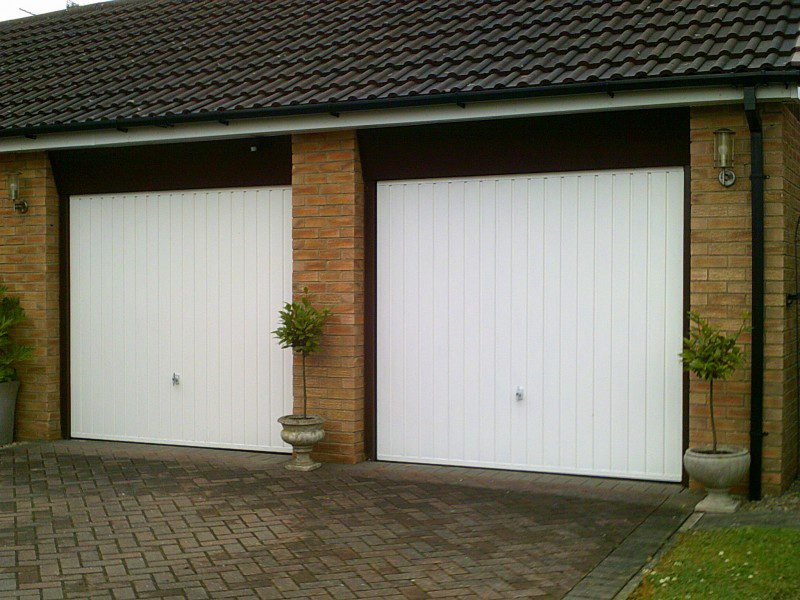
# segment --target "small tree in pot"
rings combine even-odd
[[[11,335],[13,328],[25,320],[25,314],[18,298],[5,295],[8,289],[4,286],[0,286],[0,445],[10,444],[13,440],[15,407],[20,383],[17,376],[16,367],[17,363],[29,359],[32,355],[32,348],[15,343]]]
[[[740,335],[749,330],[745,321],[734,335],[727,335],[695,312],[688,312],[691,326],[690,335],[684,339],[683,351],[680,355],[685,370],[709,383],[709,401],[712,447],[689,448],[684,455],[684,465],[689,475],[708,489],[708,496],[695,508],[700,511],[711,512],[734,512],[739,502],[729,494],[730,488],[741,481],[750,466],[749,450],[718,444],[714,402],[714,381],[727,379],[744,363],[744,354],[737,345]]]
[[[310,454],[315,444],[324,438],[324,420],[319,416],[307,414],[307,395],[306,358],[319,350],[323,329],[331,314],[327,308],[318,309],[312,305],[308,293],[305,287],[299,301],[286,303],[280,313],[280,326],[273,332],[282,348],[289,348],[301,356],[302,374],[303,410],[301,415],[285,415],[278,420],[282,427],[281,438],[287,443],[293,446],[293,457],[284,467],[291,470],[308,471],[319,468],[321,464],[311,459]]]

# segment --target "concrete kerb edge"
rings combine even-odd
[[[679,535],[693,529],[698,522],[702,519],[704,513],[695,511],[688,515],[683,522],[664,542],[659,549],[647,563],[634,575],[616,595],[613,600],[627,600],[638,587],[647,572],[651,571],[661,559],[676,543]]]

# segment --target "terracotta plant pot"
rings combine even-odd
[[[0,445],[4,445],[12,443],[14,435],[15,406],[20,385],[20,381],[7,381],[0,384]]]
[[[324,419],[315,415],[309,415],[305,418],[301,415],[288,415],[277,419],[283,428],[281,434],[282,440],[293,446],[293,458],[284,465],[287,470],[310,471],[320,467],[321,463],[314,461],[310,456],[314,446],[324,438],[325,433],[323,428]]]
[[[684,465],[688,474],[705,487],[708,493],[707,497],[696,506],[696,511],[729,513],[735,511],[741,501],[729,495],[730,488],[739,483],[748,471],[750,463],[749,450],[727,446],[718,446],[716,454],[709,448],[689,448],[684,455]]]

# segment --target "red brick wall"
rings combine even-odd
[[[729,331],[735,331],[741,324],[743,315],[751,305],[751,228],[749,181],[749,157],[747,125],[741,107],[707,107],[691,109],[691,262],[690,307]],[[715,385],[715,411],[720,443],[742,446],[749,445],[749,336],[745,336],[743,344],[748,357],[746,364],[729,381]],[[713,132],[723,126],[735,131],[736,165],[737,182],[730,188],[721,187],[717,179],[718,171],[713,165]],[[711,444],[711,435],[707,385],[693,377],[690,381],[690,445]]]
[[[693,108],[691,114],[691,306],[728,330],[738,329],[743,313],[750,311],[752,271],[749,134],[742,105]],[[796,121],[785,104],[768,104],[760,108],[764,128],[765,170],[768,177],[765,189],[765,328],[764,429],[763,491],[768,494],[779,494],[791,483],[796,469],[796,428],[787,417],[796,414],[794,395],[794,317],[786,309],[785,300],[793,272],[789,263],[790,235],[794,222],[790,213],[800,210],[800,197],[797,192],[798,161]],[[721,442],[747,447],[749,443],[750,384],[749,357],[746,364],[730,381],[715,387],[716,417]],[[725,126],[735,131],[737,183],[725,189],[717,181],[718,170],[713,167],[713,131]],[[711,436],[706,385],[692,378],[690,389],[690,445],[710,443]],[[750,351],[749,335],[743,344],[748,355]]]
[[[0,154],[0,282],[7,286],[11,294],[19,296],[29,320],[18,328],[18,340],[34,347],[35,357],[18,368],[21,386],[16,415],[16,439],[51,439],[60,437],[60,360],[59,337],[59,268],[58,211],[59,201],[47,155],[43,153]],[[30,208],[27,214],[15,213],[8,198],[7,175],[11,170],[20,172],[20,198],[28,201]]]
[[[770,124],[780,128],[780,139],[766,147],[768,161],[772,164],[780,161],[780,167],[773,170],[773,181],[767,180],[768,199],[774,198],[777,203],[774,210],[777,228],[783,225],[783,231],[776,230],[777,235],[783,234],[783,240],[777,243],[774,269],[769,272],[778,280],[782,280],[782,286],[774,300],[774,311],[780,322],[780,328],[776,333],[777,341],[783,345],[776,354],[783,372],[782,383],[782,397],[771,410],[780,421],[775,428],[779,435],[774,435],[769,445],[771,459],[779,461],[775,474],[780,474],[780,488],[785,489],[798,474],[798,423],[797,370],[798,309],[800,305],[784,308],[784,294],[798,292],[795,282],[795,269],[799,267],[794,261],[795,227],[800,216],[800,122],[796,105],[781,105],[774,117],[770,118]]]
[[[292,191],[293,195],[293,284],[295,297],[306,287],[317,304],[330,306],[333,312],[320,354],[308,360],[309,411],[326,418],[326,439],[317,446],[317,459],[351,463],[364,460],[364,411],[365,391],[364,368],[364,189],[355,131],[342,132],[293,135]],[[295,363],[295,406],[297,410],[302,399],[299,358]]]

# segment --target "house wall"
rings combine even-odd
[[[741,105],[694,108],[691,113],[691,307],[729,331],[737,330],[751,307],[752,261],[750,187],[750,138],[743,110]],[[781,493],[793,480],[797,467],[796,383],[794,373],[796,327],[793,312],[786,309],[786,294],[793,289],[793,267],[791,259],[793,228],[800,207],[798,203],[797,120],[787,104],[773,103],[760,107],[764,133],[766,186],[765,193],[765,306],[764,449],[762,485],[765,494]],[[748,447],[750,423],[750,334],[745,334],[742,342],[748,361],[730,380],[715,386],[715,413],[721,443]],[[723,188],[717,181],[718,170],[713,166],[713,132],[724,126],[735,131],[737,182],[730,188]],[[711,442],[710,416],[707,385],[692,378],[690,386],[690,445],[706,444]]]
[[[52,153],[52,170],[45,154],[3,155],[0,159],[3,176],[9,169],[23,170],[23,194],[33,202],[30,215],[12,215],[9,205],[0,205],[0,278],[22,297],[32,319],[19,333],[37,346],[37,358],[23,368],[24,393],[20,400],[18,431],[21,437],[54,437],[58,435],[59,327],[59,271],[59,198],[70,194],[251,185],[293,185],[294,294],[308,287],[315,300],[334,309],[324,352],[309,363],[311,409],[328,418],[328,437],[317,453],[321,459],[355,463],[371,453],[374,396],[371,363],[375,305],[369,289],[374,283],[374,264],[367,249],[375,245],[373,223],[374,184],[378,180],[691,164],[690,305],[729,329],[737,328],[750,305],[751,276],[749,138],[741,106],[717,106],[689,110],[647,111],[310,134],[279,138],[156,147],[102,149]],[[776,103],[762,106],[766,152],[767,274],[764,490],[776,494],[786,487],[797,471],[796,326],[793,311],[785,307],[785,294],[794,291],[793,229],[800,212],[800,121],[791,105]],[[747,366],[719,388],[720,430],[724,443],[749,444],[749,382]],[[713,163],[713,130],[728,126],[736,132],[738,182],[731,188],[720,187]],[[688,433],[692,445],[710,441],[706,387],[694,380],[690,384]],[[743,340],[749,353],[749,336]]]
[[[16,415],[16,439],[52,439],[60,437],[59,260],[59,201],[49,160],[46,153],[0,154],[0,235],[0,284],[7,286],[9,294],[19,296],[28,320],[19,326],[16,335],[19,342],[34,347],[34,357],[20,365],[18,373],[22,385],[18,399]],[[7,174],[14,171],[20,172],[20,198],[29,202],[29,211],[26,215],[14,212],[8,199]]]

